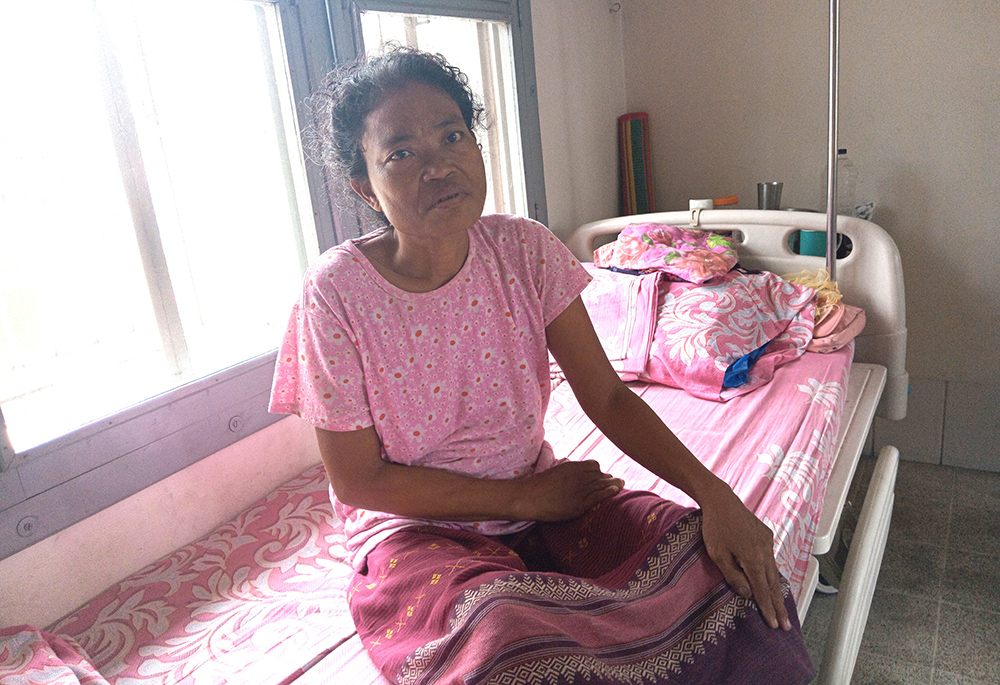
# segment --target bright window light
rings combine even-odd
[[[277,348],[306,264],[318,253],[276,6],[249,0],[200,0],[195,5],[168,0],[49,0],[7,4],[0,27],[0,91],[5,95],[0,114],[0,402],[13,448],[23,451],[171,389]]]

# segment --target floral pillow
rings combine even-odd
[[[697,284],[713,280],[727,274],[737,264],[737,254],[732,240],[727,236],[696,229],[657,224],[634,224],[626,227],[619,235],[616,241],[600,247],[594,252],[594,262],[597,267],[624,269],[639,271],[659,271],[673,276],[677,279]]]

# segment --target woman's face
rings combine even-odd
[[[411,82],[402,88],[389,92],[367,117],[362,143],[368,177],[351,180],[351,187],[375,210],[383,212],[396,231],[413,237],[437,238],[465,231],[481,217],[486,197],[486,179],[484,163],[477,141],[466,125],[456,102],[442,90],[421,82]]]

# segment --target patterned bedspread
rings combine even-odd
[[[325,471],[317,465],[281,487],[216,531],[130,576],[47,629],[73,638],[111,685],[194,683],[251,683],[261,685],[291,682],[355,632],[344,598],[351,570],[346,561],[342,525],[333,514]]]

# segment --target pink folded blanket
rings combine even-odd
[[[657,273],[637,276],[611,272],[587,265],[595,279],[581,295],[614,368],[624,380],[643,380],[681,388],[698,397],[725,401],[769,382],[777,367],[800,356],[813,338],[815,290],[804,286],[792,284],[769,272],[751,273],[734,270],[709,283],[698,284],[655,280]],[[655,306],[650,300],[655,291]]]

